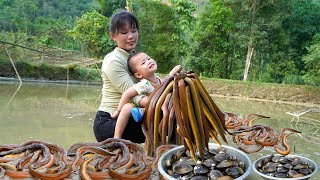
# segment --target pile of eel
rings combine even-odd
[[[0,145],[0,179],[4,179],[7,177],[16,179],[27,178],[36,178],[46,180],[72,179],[75,177],[80,177],[84,180],[99,179],[114,179],[125,180],[135,179],[140,180],[150,178],[154,165],[152,164],[154,160],[152,157],[148,157],[142,147],[135,143],[126,140],[110,138],[100,143],[78,143],[74,144],[66,151],[56,145],[50,143],[39,141],[30,141],[21,145]]]
[[[232,135],[232,139],[237,145],[239,149],[249,154],[257,152],[261,150],[265,147],[272,147],[278,153],[282,155],[288,155],[291,151],[290,147],[286,141],[287,137],[292,134],[297,133],[302,133],[296,129],[288,128],[282,128],[278,134],[273,128],[268,126],[256,124],[257,125],[252,125],[253,121],[263,118],[269,118],[269,117],[257,114],[247,114],[244,119],[233,113],[225,112],[226,116],[225,121],[226,126],[230,135]]]
[[[68,153],[68,157],[75,157],[72,166],[73,170],[79,172],[81,178],[86,180],[95,179],[107,179],[130,180],[130,179],[139,180],[147,179],[151,176],[152,168],[153,158],[146,155],[146,153],[142,147],[137,144],[127,140],[114,138],[110,138],[106,140],[99,143],[79,143],[75,144],[69,148]]]
[[[40,141],[30,141],[20,145],[0,145],[0,177],[2,180],[6,176],[13,178],[37,178],[45,180],[53,179],[63,179],[69,176],[72,172],[71,159],[67,155],[65,151],[57,145]]]
[[[162,145],[169,144],[184,145],[189,151],[193,159],[196,160],[200,159],[203,160],[205,151],[209,149],[208,144],[210,137],[217,143],[221,144],[218,138],[218,134],[226,144],[226,129],[224,115],[217,106],[212,99],[195,73],[191,72],[180,72],[164,81],[161,86],[154,90],[149,99],[149,102],[146,108],[142,128],[146,137],[145,148],[148,155],[152,156],[157,148]],[[199,153],[199,157],[194,154]]]

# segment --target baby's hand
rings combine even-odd
[[[117,119],[117,117],[118,117],[120,112],[118,110],[114,111],[111,115],[111,116],[113,119]]]
[[[182,70],[182,66],[180,65],[175,66],[171,71],[170,70],[169,76],[174,76],[174,75]]]

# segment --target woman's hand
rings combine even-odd
[[[117,117],[118,117],[120,113],[119,110],[114,111],[111,115],[111,116],[113,119],[117,119]]]
[[[174,76],[174,75],[182,70],[182,66],[180,65],[175,66],[171,71],[170,70],[169,76]]]

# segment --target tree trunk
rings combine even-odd
[[[254,48],[252,44],[253,44],[251,40],[248,45],[247,53],[246,57],[246,61],[245,65],[244,74],[243,81],[246,81],[248,77],[248,74],[252,58],[254,50]]]
[[[126,8],[128,12],[133,13],[132,4],[131,0],[126,0]]]

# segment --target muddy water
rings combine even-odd
[[[95,141],[92,131],[92,127],[93,117],[100,101],[95,102],[99,98],[100,88],[97,86],[92,86],[72,85],[68,86],[59,84],[36,84],[24,83],[17,92],[18,84],[0,84],[0,107],[2,107],[0,111],[0,144],[5,144],[22,143],[31,140],[41,140],[51,142],[57,144],[63,148],[67,148],[74,143],[79,142],[90,142]]]
[[[100,102],[100,86],[94,85],[71,84],[71,85],[62,84],[40,83],[24,83],[19,88],[19,83],[4,82],[0,82],[0,144],[20,144],[30,140],[38,140],[50,142],[56,144],[67,150],[73,144],[79,142],[96,142],[92,130],[93,119]],[[303,132],[301,135],[293,135],[288,138],[288,142],[292,149],[292,154],[298,154],[312,159],[318,164],[320,164],[320,113],[309,113],[303,116],[298,119],[293,116],[285,113],[313,108],[299,105],[291,105],[282,103],[253,101],[249,100],[239,100],[222,97],[212,97],[222,111],[232,112],[241,116],[252,113],[261,114],[271,118],[256,121],[255,124],[260,124],[267,125],[274,128],[278,133],[281,128],[288,127],[297,129]],[[266,154],[274,153],[274,150],[269,148],[248,156],[253,160]],[[252,174],[248,179],[259,179],[253,171]],[[311,179],[320,179],[320,173],[319,173]],[[230,140],[228,145],[235,146]],[[315,108],[319,108],[317,104]]]

